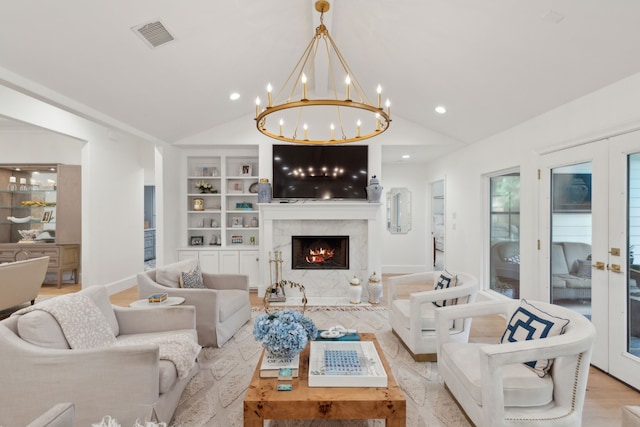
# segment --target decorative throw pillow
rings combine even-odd
[[[156,282],[165,286],[176,288],[180,288],[180,280],[181,272],[188,272],[193,270],[198,263],[198,259],[188,259],[157,268],[156,273]]]
[[[449,274],[450,273],[446,272],[441,274],[438,280],[434,286],[434,290],[446,289],[450,287],[456,287],[457,276]],[[456,301],[455,299],[450,300],[434,301],[433,304],[438,307],[443,307],[449,305],[455,305]]]
[[[197,265],[189,272],[180,272],[180,286],[183,288],[202,288],[202,289],[206,288],[203,283],[203,279],[199,265]]]
[[[530,304],[523,298],[520,305],[511,318],[501,339],[501,343],[510,342],[519,342],[528,340],[541,339],[554,336],[561,335],[564,331],[570,320],[557,317],[545,312]],[[540,377],[544,377],[550,369],[554,359],[545,359],[542,360],[526,362],[525,364],[534,370]]]
[[[591,261],[587,260],[577,260],[578,265],[577,276],[581,277],[590,278],[592,277],[592,268]]]
[[[505,258],[504,261],[509,263],[516,264],[520,264],[520,256],[519,254],[515,254],[513,255]]]

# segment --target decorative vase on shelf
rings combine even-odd
[[[256,217],[252,217],[252,219],[250,221],[250,226],[253,227],[258,227],[259,223],[257,218]]]
[[[378,178],[377,180],[376,175],[373,175],[370,180],[369,184],[366,188],[368,202],[373,203],[378,203],[381,197],[383,188],[380,184]]]
[[[377,276],[375,272],[369,277],[367,288],[369,296],[369,302],[372,304],[380,304],[380,299],[382,295],[382,282]]]
[[[360,280],[355,276],[350,280],[349,295],[349,302],[352,304],[360,304],[361,302],[362,290],[362,286]]]
[[[272,188],[269,180],[265,178],[261,178],[258,184],[258,203],[270,203],[272,199]]]

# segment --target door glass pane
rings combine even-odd
[[[512,298],[519,298],[520,274],[520,246],[519,242],[520,218],[520,173],[515,173],[490,177],[490,242],[491,246],[490,255],[490,288]]]
[[[592,240],[591,184],[592,172],[592,162],[588,162],[579,164],[552,169],[551,182],[551,232],[550,265],[551,303],[568,307],[591,318],[591,274]]]
[[[628,156],[628,159],[627,224],[628,248],[628,266],[627,270],[629,273],[627,277],[628,317],[628,324],[627,351],[636,356],[640,357],[640,290],[638,287],[640,284],[640,252],[636,252],[636,247],[640,250],[640,153],[636,153]],[[638,254],[638,259],[636,259],[636,253]]]

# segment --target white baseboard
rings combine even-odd
[[[407,274],[418,273],[422,272],[433,271],[433,267],[425,265],[382,265],[382,274]]]
[[[131,288],[137,286],[137,274],[118,281],[110,283],[105,285],[107,289],[109,296],[117,293]]]

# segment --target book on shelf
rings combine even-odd
[[[260,368],[260,378],[278,378],[281,374],[281,370],[290,369],[290,377],[298,377],[299,373],[299,364],[300,356],[299,354],[292,358],[282,358],[276,357],[265,351]]]

